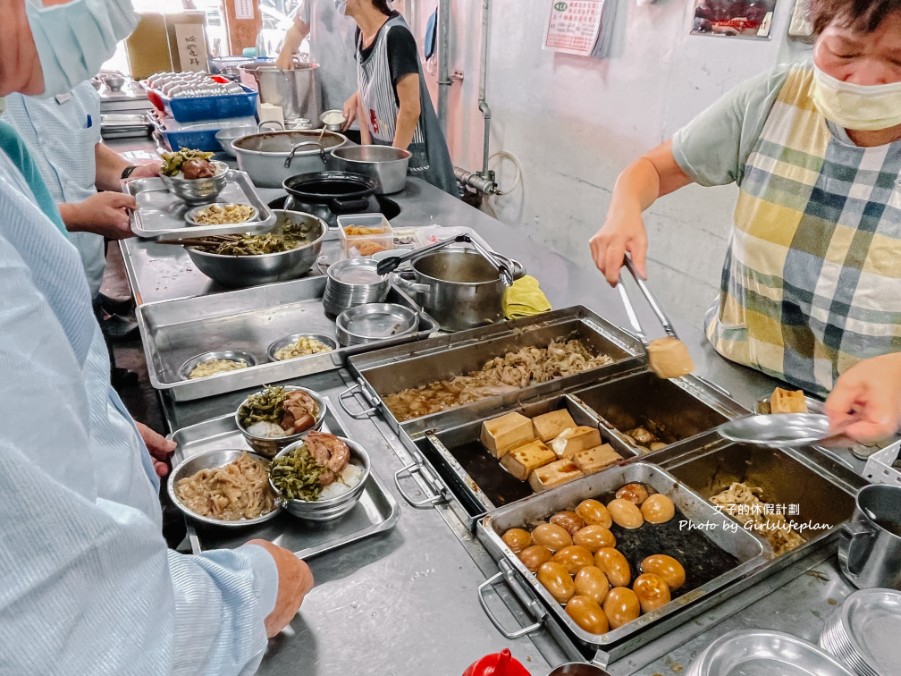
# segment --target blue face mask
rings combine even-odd
[[[44,78],[45,89],[38,97],[46,98],[64,93],[95,75],[105,61],[113,55],[118,41],[128,36],[138,21],[129,0],[74,0],[65,4],[44,7],[39,0],[26,0],[26,11]]]

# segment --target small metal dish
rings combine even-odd
[[[827,416],[818,414],[783,413],[767,415],[752,415],[728,421],[716,428],[721,437],[734,441],[760,445],[790,447],[802,446],[818,443],[829,438],[829,422]]]
[[[185,216],[185,220],[188,225],[193,226],[220,225],[234,224],[257,221],[259,213],[256,207],[246,204],[215,202],[214,203],[197,206],[186,212]],[[251,211],[248,217],[238,221],[231,221],[224,223],[209,224],[198,222],[197,218],[201,215],[202,212],[216,205],[223,207],[241,206],[248,207]]]
[[[242,351],[228,350],[221,351],[213,351],[202,353],[187,360],[179,367],[178,372],[182,379],[187,380],[191,379],[190,374],[193,369],[202,363],[217,360],[224,360],[236,362],[242,361],[246,363],[248,368],[256,365],[256,359],[250,354]],[[222,374],[218,373],[207,376],[203,378],[214,377]]]
[[[188,458],[177,465],[170,474],[167,484],[167,489],[172,502],[187,516],[202,523],[230,528],[238,528],[250,526],[265,522],[277,516],[280,511],[281,501],[277,499],[273,510],[254,519],[243,519],[234,521],[217,519],[198,514],[183,504],[177,495],[175,489],[176,483],[180,480],[194,475],[201,470],[222,467],[238,459],[246,451],[252,458],[269,464],[269,460],[259,455],[245,450],[235,449],[218,449],[205,452]]]
[[[857,590],[851,593],[826,622],[819,640],[820,647],[852,667],[857,674],[876,676],[892,673],[901,662],[901,651],[897,639],[901,630],[901,592],[883,588]]]
[[[319,117],[319,121],[324,125],[325,129],[329,131],[340,132],[346,120],[346,118],[342,110],[334,109],[323,112]],[[326,119],[337,115],[341,118],[340,122],[333,122],[327,123]]]
[[[304,520],[321,522],[334,520],[349,512],[357,503],[363,492],[371,471],[370,460],[368,454],[361,445],[345,437],[337,437],[347,444],[351,452],[351,463],[363,467],[364,473],[361,481],[348,492],[338,497],[327,500],[319,500],[312,502],[296,499],[289,500],[279,496],[285,509],[293,515]],[[303,442],[302,439],[281,450],[276,457],[289,454]],[[270,485],[277,495],[278,492],[270,477]]]
[[[296,342],[302,338],[308,338],[316,340],[328,346],[331,350],[335,350],[339,347],[334,338],[321,334],[299,333],[287,336],[276,341],[269,345],[267,352],[270,361],[274,362],[279,361],[288,361],[286,360],[281,360],[276,357],[276,353],[280,350]],[[297,357],[291,357],[287,359],[301,358],[308,355],[301,355]]]
[[[404,306],[388,303],[369,303],[356,306],[342,312],[336,319],[336,333],[339,343],[343,346],[363,344],[414,333],[418,327],[419,321],[418,313]]]
[[[710,644],[695,661],[687,672],[685,676],[740,676],[758,674],[778,674],[782,676],[855,676],[827,654],[808,642],[785,633],[767,630],[755,630],[741,629],[727,633]]]
[[[240,421],[240,412],[247,402],[249,397],[262,391],[255,392],[247,398],[240,404],[235,413],[235,420],[239,429],[252,449],[264,457],[271,458],[287,446],[299,440],[308,432],[312,430],[318,430],[323,424],[327,408],[326,401],[318,393],[303,387],[285,385],[284,390],[300,390],[309,395],[317,403],[318,411],[313,426],[301,432],[280,437],[261,437],[249,433]]]

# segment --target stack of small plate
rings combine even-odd
[[[379,275],[376,270],[378,261],[367,258],[357,258],[340,261],[330,266],[327,272],[327,281],[323,298],[323,307],[329,315],[337,315],[352,307],[367,303],[384,302],[390,289],[390,281],[388,276]]]
[[[416,312],[404,306],[388,303],[368,303],[343,311],[336,319],[336,335],[339,343],[343,346],[359,345],[414,334],[418,327],[419,319]]]
[[[887,589],[876,588],[859,590],[851,593],[827,621],[819,640],[819,645],[847,665],[859,676],[885,676],[899,673],[901,666],[901,592]]]
[[[799,638],[782,632],[754,629],[740,629],[728,633],[715,640],[699,655],[686,672],[686,676],[853,676],[852,672],[815,646]]]

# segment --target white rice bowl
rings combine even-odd
[[[322,489],[319,499],[319,501],[324,501],[334,499],[349,492],[360,483],[364,475],[365,471],[362,467],[349,463],[340,474],[336,481]]]

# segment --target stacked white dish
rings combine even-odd
[[[859,676],[886,676],[901,672],[901,591],[878,588],[859,590],[851,593],[827,621],[819,640],[819,645],[846,665]]]

